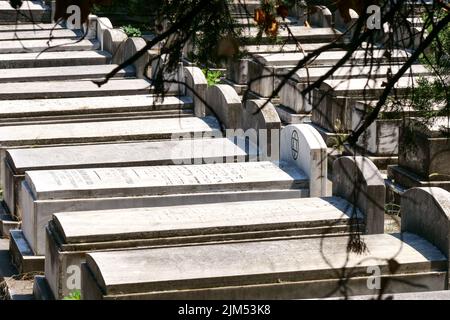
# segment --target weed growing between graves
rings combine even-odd
[[[142,32],[140,28],[130,25],[126,25],[121,27],[121,29],[125,32],[128,37],[140,37],[142,36]]]
[[[81,300],[81,291],[77,290],[75,291],[74,291],[67,296],[62,299],[64,300]]]

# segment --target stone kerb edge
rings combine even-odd
[[[384,219],[386,199],[386,188],[384,179],[376,166],[370,159],[363,157],[342,157],[334,161],[333,168],[333,195],[341,197],[353,204],[364,214],[365,224],[367,234],[379,234],[384,233]]]

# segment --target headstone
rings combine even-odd
[[[208,88],[206,94],[206,100],[207,114],[215,116],[226,129],[240,129],[241,124],[242,104],[241,98],[237,94],[235,90],[231,86],[219,84]]]
[[[285,127],[281,133],[281,160],[290,163],[294,163],[302,168],[307,173],[310,180],[310,196],[315,197],[322,197],[327,195],[328,172],[327,167],[327,146],[318,132],[309,125],[304,124],[292,125]]]
[[[146,42],[143,38],[137,37],[133,37],[127,39],[123,45],[124,47],[124,61],[126,61],[135,55],[146,47]],[[146,51],[139,59],[132,64],[136,71],[136,77],[142,79],[150,76],[148,69],[150,68],[150,55]]]
[[[429,290],[443,290],[447,285],[447,267],[448,259],[433,245],[417,235],[407,233],[401,238],[397,235],[384,234],[361,236],[361,240],[367,245],[367,252],[363,254],[348,251],[348,237],[329,237],[312,239],[268,241],[171,248],[90,253],[86,258],[86,263],[82,268],[82,297],[87,300],[96,299],[287,299],[322,298],[341,295],[340,286],[342,282],[341,274],[336,269],[352,274],[346,278],[346,288],[354,295],[370,294],[374,292],[367,284],[373,276],[373,268],[379,268],[382,279],[391,279],[385,293],[417,291],[417,287],[423,285]],[[394,256],[399,268],[395,275],[389,271],[389,262]]]
[[[111,22],[108,18],[104,17],[101,17],[97,18],[97,29],[96,31],[97,39],[100,43],[100,49],[103,50],[105,49],[104,32],[108,29],[113,29],[113,26]]]
[[[333,195],[339,196],[352,202],[365,213],[365,224],[366,228],[365,232],[369,234],[384,233],[384,219],[386,200],[386,188],[384,180],[381,174],[373,163],[369,159],[362,157],[341,157],[334,162],[333,167]]]
[[[0,127],[7,126],[16,126],[34,124],[40,125],[54,123],[85,122],[107,120],[121,120],[180,117],[186,115],[192,116],[193,101],[191,98],[183,96],[179,97],[171,96],[165,97],[163,101],[154,95],[142,94],[140,95],[123,95],[103,97],[101,99],[93,97],[54,99],[12,100],[8,100],[0,101]]]
[[[184,73],[186,81],[186,95],[189,96],[193,99],[195,108],[194,113],[196,117],[202,117],[206,116],[206,93],[208,85],[206,78],[202,71],[197,67],[184,67]]]
[[[119,64],[124,62],[124,44],[127,38],[127,36],[123,30],[119,29],[105,29],[103,33],[103,49],[111,54],[112,58],[112,63]]]

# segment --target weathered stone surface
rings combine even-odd
[[[232,87],[228,85],[215,85],[207,89],[206,96],[206,100],[207,114],[211,114],[218,118],[223,126],[228,129],[240,129],[241,121],[240,116],[242,112],[242,102],[240,98]]]
[[[286,162],[295,164],[301,168],[308,176],[310,183],[310,196],[315,197],[322,197],[327,195],[327,154],[328,150],[326,145],[319,133],[311,126],[304,123],[299,125],[290,125],[284,128],[281,134],[281,160]]]
[[[20,82],[43,81],[68,80],[93,79],[103,78],[107,74],[113,70],[117,65],[112,64],[104,65],[80,66],[54,67],[38,68],[29,68],[7,69],[2,70],[0,77],[0,83]],[[134,77],[135,72],[133,67],[128,67],[116,73],[115,78]]]
[[[75,118],[82,115],[86,117],[97,114],[108,114],[112,117],[116,114],[124,113],[128,114],[136,112],[151,112],[186,109],[192,107],[193,101],[187,97],[178,97],[168,96],[161,100],[153,95],[143,94],[141,95],[129,95],[107,96],[100,99],[95,97],[68,98],[56,99],[11,100],[0,101],[0,122],[2,126],[6,125],[10,126],[15,122],[28,121],[40,118],[43,122],[47,119],[52,119],[52,117],[61,117],[66,116]]]
[[[148,81],[141,79],[113,79],[100,87],[91,81],[71,81],[70,85],[65,81],[52,81],[36,83],[37,82],[26,82],[21,85],[14,83],[4,83],[0,88],[0,99],[4,100],[27,99],[62,98],[87,97],[95,97],[121,95],[144,94],[150,93],[152,89],[151,85]]]
[[[217,202],[218,198],[223,202],[270,198],[275,199],[295,193],[299,196],[307,194],[309,182],[306,176],[299,168],[291,166],[278,166],[270,162],[251,162],[247,163],[236,163],[172,166],[135,167],[123,168],[66,170],[54,171],[28,171],[21,186],[18,213],[23,219],[23,231],[28,242],[37,256],[45,253],[44,229],[54,212],[114,209],[185,204]]]
[[[370,154],[380,156],[397,156],[399,148],[399,136],[401,121],[401,119],[384,119],[380,117],[369,126],[357,142],[357,146],[369,152]],[[376,105],[377,101],[367,102],[362,101],[356,102],[352,114],[352,130],[356,131],[362,124],[364,120],[372,109]],[[382,111],[381,114],[389,114],[386,112]]]
[[[86,65],[109,64],[111,57],[107,52],[89,51],[56,51],[58,52],[24,53],[0,54],[0,68],[4,69],[17,68],[31,68],[50,67],[82,65]]]
[[[46,30],[51,30],[62,29],[66,27],[62,25],[64,24],[48,23],[41,23],[38,22],[34,23],[30,23],[8,24],[4,24],[0,25],[0,32],[4,32],[25,31]]]
[[[132,57],[146,46],[146,42],[143,38],[137,37],[127,38],[123,45],[124,47],[124,61],[126,61]],[[148,71],[150,60],[150,56],[147,52],[146,54],[142,55],[139,59],[132,64],[136,70],[136,74],[137,78],[144,79],[150,75]]]
[[[204,118],[156,119],[137,120],[86,122],[82,127],[77,123],[71,123],[32,125],[0,127],[0,146],[1,172],[0,176],[2,181],[5,173],[4,158],[6,149],[22,147],[29,147],[94,143],[120,141],[154,140],[159,139],[171,139],[173,136],[186,138],[194,134],[208,136],[217,136],[221,135],[217,121],[211,117]]]
[[[311,11],[314,12],[310,15],[309,20],[312,26],[318,27],[321,28],[331,28],[332,26],[332,21],[333,19],[331,11],[325,6],[314,6]]]
[[[123,30],[119,29],[105,29],[103,33],[103,49],[111,54],[112,58],[112,63],[121,64],[124,60],[124,44],[127,38],[127,36]]]
[[[252,134],[248,135],[249,141],[258,147],[259,159],[265,160],[278,161],[280,153],[279,141],[281,125],[281,121],[272,103],[268,103],[264,100],[261,99],[257,100],[246,100],[245,105],[241,109],[239,118],[241,119],[241,125],[237,128],[240,128],[247,133],[252,132],[259,136],[255,138]],[[240,137],[241,142],[244,142],[243,137]]]
[[[41,1],[22,1],[22,4],[20,14],[17,14],[17,11],[10,5],[9,1],[0,1],[0,20],[4,24],[17,24],[17,22],[23,22],[27,23],[36,22],[51,22],[50,8]]]
[[[13,40],[6,40],[1,42],[2,46],[0,49],[0,54],[9,53],[20,53],[48,51],[74,51],[95,50],[99,49],[99,42],[92,40],[78,40],[56,39],[48,40],[50,39],[44,39],[42,40],[25,40],[21,41]]]
[[[45,170],[118,167],[187,164],[200,164],[204,163],[244,161],[247,157],[247,153],[228,139],[219,138],[217,139],[206,139],[159,141],[134,143],[86,145],[78,146],[20,149],[8,150],[6,157],[6,170],[3,183],[3,195],[5,202],[12,213],[17,211],[17,200],[19,188],[26,171]]]
[[[305,58],[304,54],[298,52],[296,53],[283,53],[265,54],[255,55],[255,59],[266,66],[294,66],[298,64],[298,62]],[[385,55],[386,51],[381,49],[373,50],[373,55],[368,58],[366,50],[361,50],[355,51],[353,55],[348,62],[350,64],[367,64],[370,60],[373,63],[380,62],[386,59]],[[326,51],[318,56],[312,63],[313,66],[331,66],[343,58],[347,53],[347,51]],[[393,50],[391,54],[393,60],[398,62],[405,61],[409,58],[410,54],[404,50]],[[317,30],[316,28],[311,30]]]
[[[301,26],[291,26],[290,30],[298,42],[302,43],[331,42],[339,38],[343,34],[338,31],[331,28],[313,28]],[[255,27],[250,28],[245,28],[243,31],[243,35],[244,39],[253,39],[258,35],[259,29]],[[284,40],[292,43],[296,42],[292,39],[292,35],[286,30],[280,30],[277,36],[280,41]],[[264,34],[261,43],[273,41],[270,39]]]
[[[46,268],[46,278],[55,296],[62,297],[68,294],[67,281],[69,275],[65,271],[70,267],[78,269],[85,260],[85,254],[91,252],[139,248],[168,247],[176,245],[199,244],[213,242],[227,242],[240,240],[300,237],[317,237],[323,233],[338,234],[348,231],[350,224],[356,222],[349,219],[352,214],[352,206],[341,198],[307,198],[296,199],[253,201],[155,208],[85,212],[76,212],[55,214],[47,229]]]
[[[313,102],[312,122],[322,128],[330,132],[341,133],[348,133],[352,128],[352,112],[355,102],[361,100],[375,100],[379,98],[386,89],[384,85],[386,79],[378,78],[380,79],[361,79],[339,80],[326,80],[319,89],[314,90],[312,102]],[[395,84],[396,91],[399,96],[408,93],[411,87],[417,82],[418,78],[403,77]]]
[[[193,99],[195,108],[194,107],[194,112],[195,116],[200,117],[206,116],[206,93],[208,85],[206,78],[201,70],[197,67],[185,67],[184,72],[186,84],[186,95],[191,97]]]
[[[104,32],[108,29],[113,29],[113,26],[111,22],[108,18],[104,17],[100,17],[96,19],[96,37],[100,44],[100,49],[103,50],[105,49]]]
[[[409,232],[414,233],[426,239],[434,245],[449,259],[450,255],[450,193],[440,188],[414,188],[405,192],[402,197],[402,220],[401,224],[403,232]],[[448,267],[448,272],[450,268]]]
[[[450,152],[450,139],[444,136],[441,132],[448,132],[449,125],[447,117],[436,118],[431,125],[426,125],[419,119],[409,119],[405,127],[401,127],[400,138],[399,165],[404,168],[413,172],[425,180],[434,181],[446,181],[450,180],[450,164],[449,160]]]
[[[404,242],[394,235],[375,235],[361,236],[369,251],[361,255],[348,252],[347,247],[349,239],[345,237],[328,237],[320,239],[309,239],[256,242],[216,245],[98,253],[87,254],[87,262],[82,271],[82,294],[85,299],[109,299],[113,298],[128,299],[162,299],[166,298],[193,299],[283,299],[324,297],[338,287],[338,281],[335,270],[344,267],[352,271],[353,278],[347,283],[353,294],[370,294],[367,283],[369,267],[380,267],[383,278],[393,277],[411,281],[414,285],[410,285],[392,280],[386,292],[405,292],[417,290],[417,284],[427,283],[429,290],[441,290],[446,286],[447,258],[429,242],[413,234],[403,234]],[[394,256],[399,265],[396,275],[390,275],[388,261]],[[334,295],[339,295],[339,290],[334,290]]]
[[[335,161],[333,167],[333,195],[342,197],[355,204],[365,215],[365,219],[366,233],[371,234],[384,233],[384,217],[386,200],[386,189],[384,180],[377,168],[371,161],[363,157],[342,157]]]

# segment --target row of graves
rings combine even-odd
[[[300,10],[293,12],[285,22],[286,30],[281,31],[279,44],[246,45],[242,49],[248,54],[242,59],[229,63],[225,83],[232,85],[239,94],[245,98],[271,99],[283,124],[310,123],[318,130],[329,148],[330,165],[340,155],[363,155],[371,159],[384,174],[388,174],[389,198],[398,203],[400,194],[411,187],[442,187],[450,191],[448,180],[450,169],[445,161],[450,150],[445,134],[449,128],[447,120],[441,117],[428,125],[408,125],[422,114],[413,108],[408,98],[421,78],[431,78],[432,70],[416,61],[399,80],[376,120],[361,136],[354,147],[343,143],[350,133],[358,129],[366,118],[374,109],[385,90],[389,79],[399,71],[408,60],[426,33],[420,11],[415,9],[408,13],[407,23],[397,31],[385,25],[378,36],[378,47],[370,47],[364,42],[345,63],[330,74],[331,69],[348,53],[339,49],[328,49],[318,55],[303,67],[294,72],[297,64],[314,51],[334,43],[346,43],[354,35],[352,27],[359,18],[355,11],[349,10],[350,21],[345,21],[339,11],[333,12],[323,6],[318,6],[308,12]],[[386,48],[387,39],[393,39],[402,46]],[[325,78],[320,85],[305,93],[305,89]],[[411,149],[411,135],[418,144]],[[412,133],[404,134],[409,127],[414,128]],[[424,9],[422,2],[416,7]]]
[[[341,157],[333,162],[333,190],[328,190],[328,149],[321,133],[311,123],[283,124],[274,105],[270,104],[255,114],[265,103],[264,99],[242,99],[233,87],[225,84],[209,87],[201,71],[195,67],[182,67],[172,76],[186,84],[169,85],[164,100],[153,93],[152,72],[147,67],[152,51],[99,88],[92,80],[101,79],[120,63],[145,46],[145,39],[130,38],[112,27],[108,19],[92,16],[82,30],[70,30],[63,25],[55,26],[47,21],[38,24],[0,25],[1,68],[0,111],[1,183],[4,197],[0,228],[3,237],[9,237],[11,259],[18,273],[42,273],[34,278],[33,294],[36,299],[60,299],[79,291],[83,299],[270,299],[321,298],[349,292],[353,295],[376,295],[379,291],[368,286],[373,268],[379,268],[387,293],[448,290],[449,280],[450,193],[440,188],[413,188],[402,195],[402,231],[397,234],[384,234],[385,181],[373,161],[364,157]],[[46,45],[51,32],[53,40],[65,45]],[[367,250],[348,250],[356,243]],[[1,9],[7,11],[6,1],[0,1]],[[14,299],[14,291],[7,288],[9,298]],[[392,258],[398,263],[392,269]],[[41,3],[42,12],[49,11]]]

